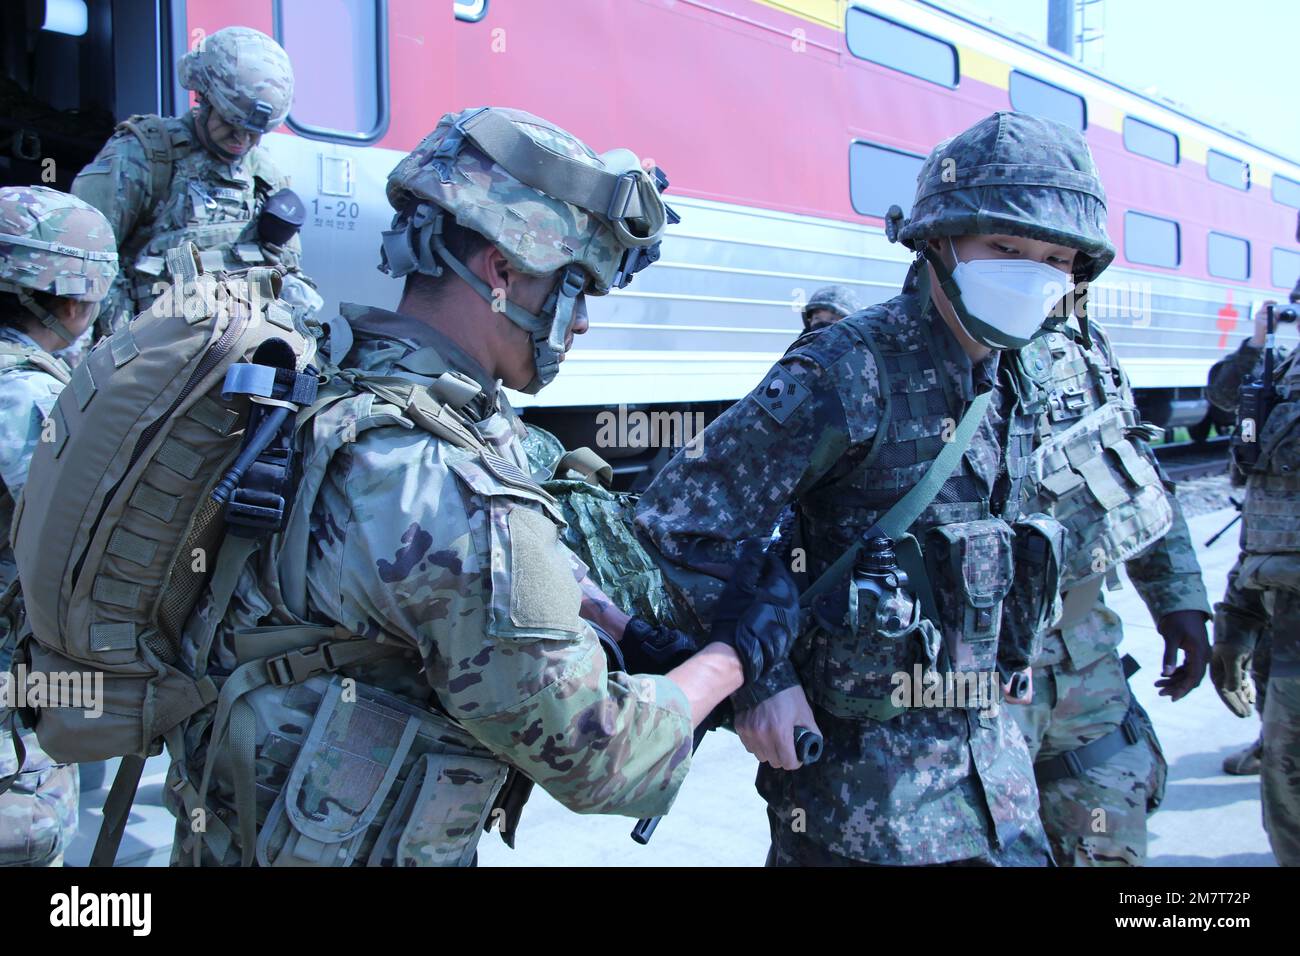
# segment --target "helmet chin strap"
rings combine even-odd
[[[208,121],[213,109],[212,105],[204,98],[200,97],[197,109],[195,127],[197,136],[204,147],[217,158],[229,164],[235,164],[243,158],[243,154],[232,154],[220,148],[212,138],[207,128]]]
[[[399,271],[391,271],[395,275],[417,270],[435,276],[442,274],[439,261],[447,266],[495,310],[504,312],[509,320],[529,333],[532,339],[535,375],[521,390],[528,394],[535,394],[556,377],[573,321],[576,301],[587,285],[586,273],[580,267],[571,264],[562,271],[560,279],[536,315],[505,298],[502,290],[493,290],[448,249],[441,238],[445,212],[432,213],[423,204],[407,224],[406,231],[410,247],[417,251],[418,263],[413,261],[403,270],[403,264],[393,263]],[[385,239],[386,252],[390,243]]]
[[[43,326],[55,333],[69,345],[75,343],[77,339],[67,328],[60,319],[37,302],[29,290],[24,288],[18,290],[16,294],[21,304],[37,317]]]

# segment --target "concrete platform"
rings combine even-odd
[[[1157,725],[1171,769],[1165,805],[1150,819],[1150,863],[1159,866],[1258,866],[1274,864],[1261,823],[1258,777],[1229,777],[1220,771],[1223,757],[1256,739],[1258,719],[1239,720],[1222,705],[1208,680],[1177,705],[1158,697],[1155,686],[1164,647],[1142,603],[1130,586],[1107,596],[1126,624],[1125,650],[1143,665],[1132,686]],[[618,817],[586,817],[570,813],[538,789],[524,812],[516,850],[510,851],[494,833],[484,836],[478,856],[482,866],[592,865],[597,866],[756,866],[764,863],[768,842],[764,805],[752,788],[756,764],[733,734],[715,731],[704,742],[670,816],[663,821],[648,847],[637,846],[629,837],[634,820]],[[174,821],[160,804],[165,759],[150,760],[119,857],[119,865],[167,865]],[[1200,555],[1211,601],[1220,597],[1237,550],[1235,530]],[[86,864],[100,820],[99,812],[106,790],[82,794],[80,832],[67,855],[69,864]],[[1194,540],[1199,544],[1224,525],[1234,512],[1226,509],[1189,520]]]

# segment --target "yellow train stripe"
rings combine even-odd
[[[756,0],[761,4],[841,32],[844,30],[844,18],[847,0]]]

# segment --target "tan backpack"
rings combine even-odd
[[[190,242],[167,253],[173,288],[150,309],[97,345],[77,368],[53,408],[51,439],[38,445],[14,518],[13,541],[31,634],[23,639],[29,671],[81,679],[83,689],[102,680],[96,714],[82,706],[45,706],[35,712],[35,728],[43,747],[56,759],[67,763],[129,756],[137,774],[145,756],[158,752],[162,736],[217,696],[210,680],[190,678],[178,665],[181,630],[207,584],[227,526],[226,507],[211,495],[240,454],[251,412],[265,418],[267,408],[297,409],[315,397],[314,340],[296,328],[289,311],[276,302],[280,278],[274,269],[256,269],[240,274],[204,274]]]

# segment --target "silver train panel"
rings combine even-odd
[[[661,261],[621,291],[588,300],[592,328],[567,358],[563,374],[538,397],[510,393],[516,405],[574,406],[731,400],[749,391],[801,330],[800,306],[817,287],[835,282],[854,288],[865,306],[896,295],[911,258],[906,249],[889,243],[877,227],[670,195],[670,201],[684,219],[664,240]],[[378,271],[380,232],[388,227],[392,213],[384,194],[386,176],[403,154],[393,150],[347,146],[276,134],[266,141],[309,208],[303,232],[304,263],[333,312],[341,301],[367,302],[389,308],[396,306],[402,285]],[[1136,388],[1201,387],[1211,364],[1250,332],[1250,317],[1261,299],[1286,296],[1274,290],[1255,290],[1114,267],[1092,288],[1092,315],[1106,325]],[[1295,342],[1294,328],[1283,330],[1283,342]]]

